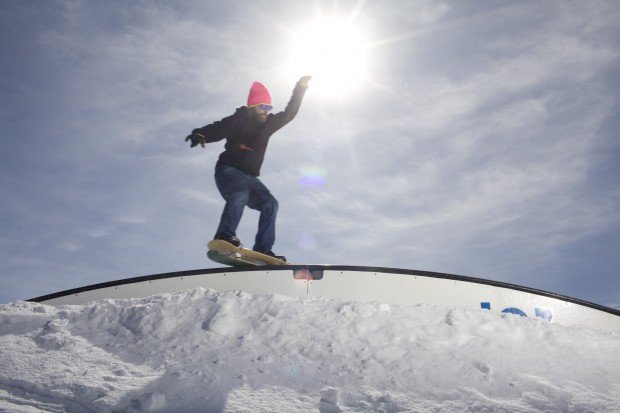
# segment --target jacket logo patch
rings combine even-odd
[[[246,144],[240,144],[239,147],[240,149],[248,151],[254,151],[254,149],[245,145]]]

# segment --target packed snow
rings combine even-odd
[[[408,306],[254,294],[237,291],[221,292],[199,288],[172,294],[163,294],[141,299],[105,300],[77,306],[54,307],[30,302],[15,302],[0,306],[0,411],[5,412],[330,412],[539,412],[620,412],[620,334],[583,327],[566,327],[541,320],[481,310],[422,305]]]

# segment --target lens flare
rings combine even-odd
[[[314,165],[305,165],[300,167],[299,183],[304,186],[315,187],[319,187],[324,185],[326,181],[327,177],[327,170],[322,167]]]
[[[317,242],[315,237],[310,233],[306,233],[301,234],[299,241],[299,245],[302,250],[306,251],[310,251],[316,249],[317,246]]]

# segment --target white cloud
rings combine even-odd
[[[374,43],[374,65],[368,84],[342,100],[324,101],[309,90],[297,119],[272,138],[261,177],[281,202],[277,251],[308,261],[411,267],[515,276],[565,260],[564,249],[617,222],[618,189],[592,179],[594,168],[611,168],[600,149],[614,144],[601,132],[613,114],[617,93],[610,74],[617,63],[617,6],[611,3],[527,2],[478,9],[470,4],[430,2],[355,3],[356,17]],[[128,264],[127,274],[151,268],[131,259],[159,251],[157,263],[167,262],[164,252],[177,247],[175,259],[213,234],[223,203],[213,183],[213,169],[223,142],[192,149],[182,139],[190,130],[226,116],[243,103],[251,80],[260,79],[269,85],[278,110],[284,107],[294,82],[281,77],[278,69],[288,34],[303,17],[294,7],[275,1],[264,7],[209,2],[167,5],[130,3],[112,7],[106,3],[60,2],[53,14],[32,27],[41,43],[31,45],[48,86],[15,102],[13,116],[31,112],[29,107],[43,98],[45,115],[22,120],[21,125],[36,125],[35,148],[21,142],[33,134],[23,126],[11,131],[16,143],[5,146],[7,156],[21,161],[19,170],[8,171],[8,214],[29,237],[36,231],[41,242],[17,241],[25,253],[47,243],[98,263],[88,242],[104,244],[97,254],[122,256],[116,265]],[[324,185],[313,189],[299,184],[301,166],[323,175]],[[203,251],[164,265],[205,266]],[[252,238],[257,214],[244,215],[244,236]],[[8,82],[24,85],[34,80],[26,71]],[[93,264],[99,274],[105,273],[100,264]],[[341,12],[350,4],[338,3]]]
[[[193,202],[197,201],[201,204],[200,208],[209,207],[223,206],[223,200],[218,197],[214,197],[212,193],[204,190],[198,190],[190,188],[178,188],[176,191],[178,194],[188,199],[189,202]]]

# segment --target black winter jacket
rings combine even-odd
[[[275,114],[269,114],[265,122],[260,123],[252,117],[249,108],[245,106],[237,108],[234,114],[200,128],[205,137],[205,142],[215,142],[226,138],[225,151],[221,153],[218,162],[234,167],[256,178],[260,175],[260,169],[263,162],[269,139],[272,135],[295,117],[300,107],[306,89],[298,82],[295,87],[291,98],[287,105],[285,110]]]

